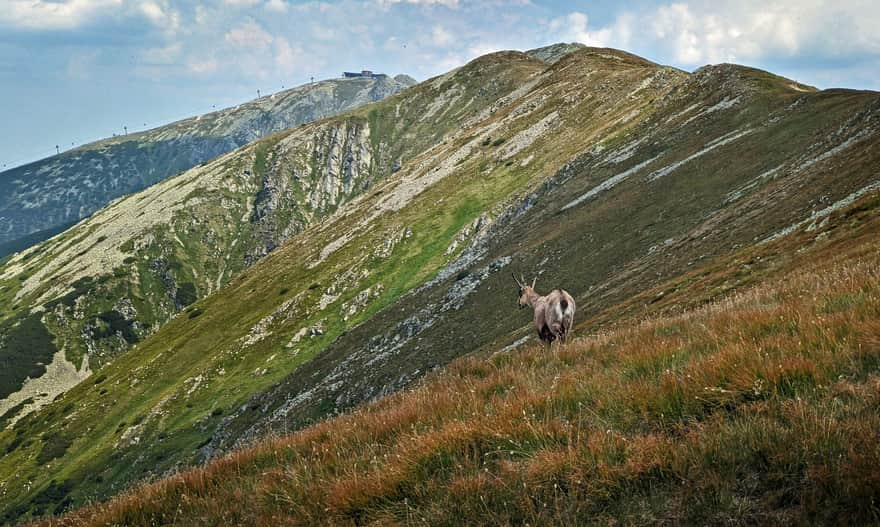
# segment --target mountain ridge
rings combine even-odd
[[[356,111],[277,133],[158,184],[144,192],[120,199],[61,235],[10,258],[0,272],[7,281],[0,291],[8,301],[0,315],[14,324],[25,318],[43,320],[62,345],[65,358],[79,370],[86,355],[92,369],[107,363],[197,299],[213,291],[270,252],[275,246],[322,218],[395,171],[402,159],[433,147],[463,119],[453,115],[458,98],[436,101],[430,84],[421,91],[408,94],[409,108],[404,114],[398,101],[382,115]],[[19,388],[27,375],[34,379],[33,364],[26,364],[12,384],[0,383],[6,400],[0,401],[0,414],[37,394]],[[491,59],[463,68],[482,104],[491,103],[491,91],[479,83],[502,63]],[[44,309],[25,315],[15,310],[22,303],[41,305]],[[526,55],[513,55],[509,75],[514,75]],[[377,134],[404,134],[392,143],[375,138]],[[503,89],[500,75],[493,78],[497,89]],[[381,155],[373,155],[385,141]],[[45,365],[48,357],[34,357]],[[29,410],[41,402],[33,400]]]
[[[103,139],[42,159],[0,173],[0,219],[7,225],[0,234],[0,242],[9,242],[35,232],[82,219],[112,200],[150,185],[273,132],[331,115],[386,97],[410,86],[411,77],[404,76],[399,80],[390,78],[336,79],[316,82],[261,97],[229,108],[179,120],[156,128]]]
[[[514,301],[509,271],[538,275],[539,288],[563,284],[578,300],[578,331],[589,331],[650,309],[673,309],[678,295],[711,262],[728,261],[744,245],[810,231],[877,184],[880,95],[869,92],[804,92],[780,77],[722,66],[691,74],[609,50],[585,48],[549,64],[517,51],[491,54],[374,105],[262,141],[187,175],[241,178],[244,170],[271,175],[282,186],[295,181],[294,138],[323,137],[315,132],[348,122],[355,136],[369,125],[369,150],[385,172],[368,187],[279,244],[274,250],[181,310],[142,342],[106,365],[95,380],[81,383],[44,409],[28,415],[0,434],[0,446],[8,451],[0,473],[24,475],[34,482],[32,489],[4,488],[8,518],[60,510],[58,504],[104,498],[133,481],[196,463],[271,432],[291,431],[399,390],[464,354],[513,349],[529,341],[529,320],[511,315]],[[8,263],[0,275],[0,296],[14,298],[29,278],[18,271],[46,265],[35,252]],[[757,278],[743,264],[743,274],[724,275],[690,300],[699,306]],[[48,315],[74,317],[77,310],[55,305]],[[160,248],[194,244],[185,237],[155,245]],[[244,199],[235,217],[260,209]],[[80,232],[85,248],[101,237]],[[48,461],[53,466],[54,482],[40,468]],[[257,195],[261,178],[254,177],[249,196]]]

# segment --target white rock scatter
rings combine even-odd
[[[663,154],[659,154],[640,163],[623,172],[609,178],[587,192],[563,206],[560,210],[563,211],[574,207],[619,184],[640,171],[658,159]]]
[[[660,178],[668,175],[687,163],[704,155],[719,147],[729,144],[755,131],[755,129],[737,130],[724,135],[706,144],[704,148],[689,156],[681,160],[654,171],[646,177],[646,181],[654,181]]]

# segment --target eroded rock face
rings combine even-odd
[[[347,120],[321,127],[303,144],[289,149],[283,144],[271,153],[260,181],[260,189],[255,198],[251,218],[258,241],[247,257],[247,263],[251,264],[306,227],[313,219],[330,214],[342,204],[370,187],[379,177],[373,166],[373,145],[370,139],[370,129],[366,123]]]

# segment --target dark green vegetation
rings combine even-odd
[[[104,324],[96,324],[96,329],[94,334],[98,339],[119,335],[129,344],[134,344],[140,340],[137,334],[134,330],[132,321],[125,319],[122,314],[114,310],[101,312],[95,319]],[[195,300],[191,300],[190,303]]]
[[[18,415],[18,414],[25,406],[34,402],[34,398],[30,397],[23,400],[19,403],[11,407],[0,416],[0,427],[5,428],[9,424],[10,420]]]
[[[505,52],[484,56],[465,67],[355,112],[272,136],[112,206],[49,244],[31,264],[27,253],[9,262],[0,278],[0,294],[20,302],[49,302],[71,290],[50,290],[49,281],[94,276],[86,294],[74,302],[89,319],[105,312],[138,313],[125,319],[151,325],[137,345],[102,368],[103,382],[78,384],[51,406],[26,416],[0,435],[0,447],[10,452],[0,463],[0,478],[15,473],[33,486],[9,485],[3,491],[9,519],[60,508],[42,508],[42,493],[70,483],[63,499],[73,504],[106,498],[129,483],[210,458],[271,431],[288,432],[396,391],[466,353],[493,353],[532,335],[528,313],[516,311],[511,271],[537,277],[539,292],[564,285],[579,304],[578,334],[583,335],[650,314],[678,313],[798,268],[803,251],[822,250],[825,243],[876,232],[876,199],[846,210],[847,204],[878,189],[880,97],[875,93],[836,90],[817,92],[764,72],[732,65],[712,66],[689,74],[613,50],[583,49],[546,64],[525,53]],[[495,380],[460,414],[491,423],[497,414],[518,428],[522,409],[539,414],[554,375],[576,361],[599,376],[582,390],[554,392],[564,406],[547,421],[575,422],[578,402],[601,417],[584,421],[589,432],[608,419],[630,439],[714,416],[687,391],[656,394],[647,388],[666,371],[712,358],[711,335],[695,335],[693,348],[678,339],[690,334],[686,321],[669,319],[650,332],[679,346],[659,357],[624,365],[606,341],[571,349],[571,359],[543,364],[537,349],[520,354],[541,393],[533,406],[477,411],[492,398],[516,397],[517,391]],[[355,476],[353,492],[336,491],[343,478],[332,465],[312,482],[297,487],[299,473],[279,479],[291,495],[281,494],[271,481],[257,494],[291,499],[285,506],[314,519],[305,501],[333,512],[329,520],[382,519],[381,502],[396,521],[401,503],[415,502],[436,522],[453,521],[439,513],[457,500],[418,502],[461,475],[463,490],[479,484],[472,473],[449,471],[470,451],[481,463],[486,444],[439,413],[437,450],[424,443],[399,465],[377,465],[388,481]],[[629,459],[613,444],[608,484],[575,496],[598,503],[558,518],[577,518],[609,504],[601,496],[645,497],[617,492],[614,468]],[[603,414],[601,382],[609,379],[646,390],[645,399],[613,400],[616,409]],[[43,445],[36,440],[49,432],[73,441],[47,472],[36,462]],[[381,434],[342,446],[382,457],[398,444]],[[834,375],[864,374],[863,365],[833,364],[833,357],[815,355],[823,370],[817,386]],[[113,521],[168,523],[161,494],[154,508]],[[850,290],[845,297],[823,300],[823,310],[851,313],[862,297]],[[803,393],[796,375],[773,383],[780,404]],[[508,450],[536,457],[547,445],[505,429],[518,443]],[[522,502],[500,521],[551,521]],[[202,296],[175,318],[177,292],[187,282]],[[124,271],[108,276],[77,271],[92,264],[94,254]],[[47,327],[76,319],[76,310],[59,304],[45,318]],[[477,364],[463,382],[494,377],[493,366]],[[725,379],[694,376],[694,386],[728,388]],[[311,488],[350,498],[330,503],[319,495],[294,495]],[[685,465],[658,468],[670,486]],[[273,523],[278,504],[267,497],[260,505]],[[295,437],[314,438],[336,424],[327,424]],[[687,452],[660,451],[664,458],[687,460]],[[714,523],[703,512],[688,511],[697,522]],[[784,336],[789,324],[759,330]],[[601,443],[588,443],[578,453],[600,452]],[[571,463],[573,470],[594,474],[594,466]],[[803,456],[822,455],[830,449],[802,449]],[[56,260],[86,252],[63,267]],[[213,523],[248,519],[208,517]],[[258,470],[276,467],[267,457]],[[495,502],[493,512],[516,496]]]
[[[0,324],[0,397],[4,398],[18,389],[27,377],[36,378],[43,374],[46,370],[45,366],[51,362],[54,354],[58,351],[53,341],[53,337],[42,322],[39,314],[21,315],[7,320]]]

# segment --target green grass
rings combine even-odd
[[[593,523],[663,523],[712,524],[876,522],[880,480],[875,478],[878,392],[876,314],[880,308],[875,230],[866,237],[843,239],[830,260],[819,250],[800,255],[799,270],[704,308],[669,316],[652,317],[551,349],[530,346],[517,352],[462,358],[412,389],[285,437],[271,438],[199,468],[134,489],[109,502],[86,507],[51,523],[60,525],[269,523],[292,524],[409,524],[413,518],[432,525],[453,525],[465,518],[478,523],[549,525]],[[865,300],[827,315],[822,298],[829,293],[862,293]],[[780,323],[793,331],[767,333],[766,328]],[[246,512],[238,504],[244,495],[250,500]]]
[[[56,462],[53,477],[78,482],[70,498],[75,501],[102,494],[111,486],[138,478],[147,470],[161,470],[181,461],[192,462],[197,447],[211,437],[210,411],[215,407],[236,408],[250,395],[274,383],[301,364],[312,358],[347,327],[338,314],[314,312],[294,319],[296,326],[274,329],[273,335],[248,349],[245,361],[236,349],[241,332],[272,312],[279,282],[293,291],[308,291],[306,299],[314,303],[324,292],[306,288],[315,281],[331,284],[335,265],[349,260],[372,235],[365,236],[329,259],[317,276],[300,262],[291,274],[285,250],[274,253],[262,264],[260,273],[246,273],[209,304],[197,304],[198,317],[178,317],[136,349],[105,368],[109,378],[99,386],[80,385],[64,397],[79,402],[77,415],[63,426],[76,439],[67,456]],[[459,195],[449,195],[449,203],[462,203],[437,216],[425,214],[424,202],[439,211],[447,210],[435,204],[436,188],[408,207],[400,218],[411,218],[415,238],[402,244],[390,260],[371,263],[368,279],[358,286],[383,283],[383,293],[350,323],[357,323],[433,275],[449,258],[442,254],[452,237],[486,207],[508,195],[535,174],[519,175],[519,181],[500,184],[489,194],[477,182],[468,180]],[[158,461],[144,464],[134,447],[113,448],[120,436],[117,425],[131,415],[150,414],[160,400],[167,400],[161,414],[148,417],[141,425],[140,444],[151,444],[147,458]],[[297,328],[313,324],[323,319],[328,328],[323,336],[304,341],[294,357],[282,345]],[[165,293],[165,285],[145,268],[137,295],[154,310]],[[157,249],[152,249],[134,265],[148,267],[155,258],[164,258],[170,264],[176,261],[199,261],[191,256],[173,259]],[[210,378],[208,387],[189,392],[199,375]],[[266,159],[258,150],[255,173],[265,169]],[[166,247],[178,247],[177,243],[157,232]],[[176,376],[153,373],[173,366]],[[170,273],[187,272],[187,267],[168,266]],[[347,291],[338,302],[350,300],[358,290]],[[29,450],[18,447],[16,458],[23,459]],[[271,283],[261,278],[262,272],[276,277]],[[88,475],[94,473],[102,473],[100,483]],[[111,312],[112,305],[102,304],[102,312]],[[195,246],[179,233],[186,247]],[[319,237],[310,243],[317,248],[322,242]],[[106,470],[107,461],[112,460],[113,470]],[[384,223],[378,222],[375,230],[380,233]],[[119,286],[108,283],[108,290]]]

